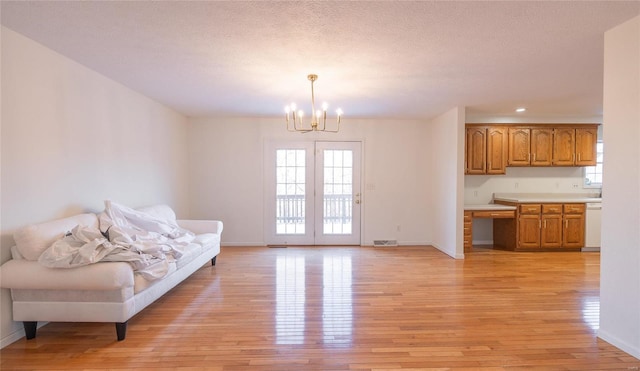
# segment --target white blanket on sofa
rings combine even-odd
[[[77,226],[63,238],[56,241],[40,256],[39,261],[42,265],[53,268],[71,268],[99,262],[116,261],[122,261],[130,263],[136,272],[140,274],[147,280],[153,280],[164,277],[169,272],[169,263],[181,257],[185,247],[195,239],[194,234],[178,226],[175,221],[165,220],[127,207],[110,201],[105,201],[105,211],[99,215],[100,229],[89,227]]]

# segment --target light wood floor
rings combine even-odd
[[[463,260],[455,260],[430,247],[310,247],[298,248],[224,247],[216,267],[205,266],[184,282],[129,321],[127,340],[117,343],[113,324],[50,324],[40,329],[35,340],[20,340],[0,350],[1,370],[66,369],[303,370],[392,370],[396,369],[541,370],[639,370],[640,361],[596,337],[599,315],[599,253],[516,253],[477,248]]]

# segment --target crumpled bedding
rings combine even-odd
[[[186,247],[195,239],[195,235],[189,231],[179,227],[175,221],[162,219],[146,213],[106,200],[104,212],[99,215],[100,228],[82,226],[78,225],[61,239],[54,242],[39,258],[39,263],[49,268],[72,268],[100,262],[127,262],[132,265],[134,271],[150,281],[162,278],[169,272],[169,264],[182,256]]]

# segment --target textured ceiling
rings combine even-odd
[[[470,113],[494,115],[512,114],[516,106],[527,106],[529,114],[536,116],[597,116],[602,114],[603,47],[605,31],[640,14],[640,2],[595,1],[441,2],[135,2],[105,1],[61,2],[1,1],[2,24],[90,68],[189,116],[282,116],[285,104],[294,101],[307,110],[310,104],[309,72],[320,75],[315,87],[318,101],[327,100],[333,108],[340,106],[348,117],[391,118],[430,118],[456,106],[467,106]]]

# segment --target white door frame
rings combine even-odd
[[[353,189],[354,201],[360,201],[353,205],[358,224],[352,224],[357,226],[348,237],[356,237],[351,241],[342,236],[333,235],[330,240],[313,234],[322,232],[322,218],[316,217],[316,207],[321,207],[323,198],[312,195],[311,202],[306,202],[305,216],[312,216],[305,218],[305,234],[276,234],[276,221],[274,216],[276,208],[276,177],[275,166],[277,149],[304,149],[308,155],[305,159],[306,169],[312,169],[306,172],[306,192],[313,192],[318,185],[322,186],[322,179],[316,175],[319,170],[315,170],[316,162],[316,145],[319,143],[332,145],[332,143],[341,144],[347,144],[344,149],[350,146],[357,146],[357,154],[353,160],[359,169],[353,176],[356,181],[361,183],[363,168],[362,141],[322,141],[314,139],[302,141],[280,140],[270,140],[266,139],[264,147],[264,204],[263,221],[265,244],[270,245],[311,245],[320,244],[343,245],[360,245],[362,240],[362,206],[361,202],[362,185],[358,183],[358,189]]]
[[[316,167],[315,172],[315,212],[314,216],[315,222],[315,245],[361,245],[361,203],[362,197],[361,186],[361,142],[331,141],[317,141],[315,147],[315,163]],[[347,234],[324,234],[324,214],[325,204],[324,186],[325,181],[324,176],[325,169],[323,150],[350,150],[353,155],[352,162],[352,169],[358,169],[359,171],[353,171],[351,182],[353,186],[350,203],[352,210],[351,226],[357,226],[357,230],[353,230]]]

